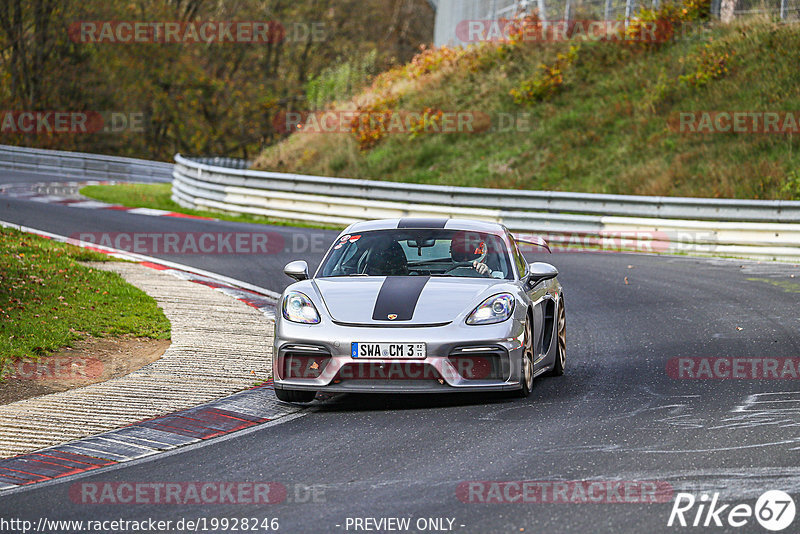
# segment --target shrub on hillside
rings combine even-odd
[[[695,67],[693,72],[679,77],[680,82],[686,85],[694,87],[704,87],[712,80],[719,79],[729,73],[729,66],[732,53],[725,51],[713,51],[709,42],[694,59]]]
[[[643,8],[629,21],[627,28],[623,30],[623,41],[635,48],[642,49],[652,49],[657,48],[674,39],[677,32],[685,25],[700,20],[706,20],[710,15],[711,0],[684,0],[679,3],[669,1],[653,9]]]
[[[549,65],[545,64],[539,64],[539,75],[531,79],[524,80],[519,86],[511,90],[510,93],[516,103],[521,105],[549,99],[562,91],[565,84],[564,77],[565,71],[577,60],[578,47],[573,45],[566,54],[559,53],[555,62]]]

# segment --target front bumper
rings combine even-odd
[[[520,388],[523,326],[513,317],[501,324],[479,326],[452,323],[442,326],[410,327],[386,327],[342,326],[325,319],[318,325],[302,325],[281,319],[277,319],[273,355],[274,388],[278,389],[362,393],[435,393],[471,391],[506,391]],[[425,359],[379,359],[352,358],[351,342],[394,343],[426,343],[427,355]]]

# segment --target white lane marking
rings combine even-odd
[[[69,204],[69,207],[76,208],[94,209],[98,208],[102,208],[112,206],[112,204],[105,203],[91,200],[76,202]]]
[[[164,210],[149,208],[132,208],[126,211],[128,213],[141,215],[152,216],[162,216],[172,212]]]
[[[53,203],[68,200],[68,197],[52,195],[47,195],[45,196],[34,196],[29,198],[28,200],[43,203]]]

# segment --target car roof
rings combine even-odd
[[[425,218],[397,218],[357,222],[349,226],[343,233],[354,233],[370,231],[402,228],[413,229],[437,229],[442,228],[450,230],[458,230],[482,232],[500,235],[505,234],[505,228],[500,223],[467,219]]]

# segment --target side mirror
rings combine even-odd
[[[284,268],[284,273],[288,276],[298,281],[305,280],[309,278],[308,269],[308,265],[306,261],[302,260],[298,260],[288,263]]]
[[[528,280],[531,286],[534,286],[540,282],[546,280],[553,279],[559,274],[557,269],[553,265],[542,262],[535,262],[530,264],[529,265],[529,276]]]

